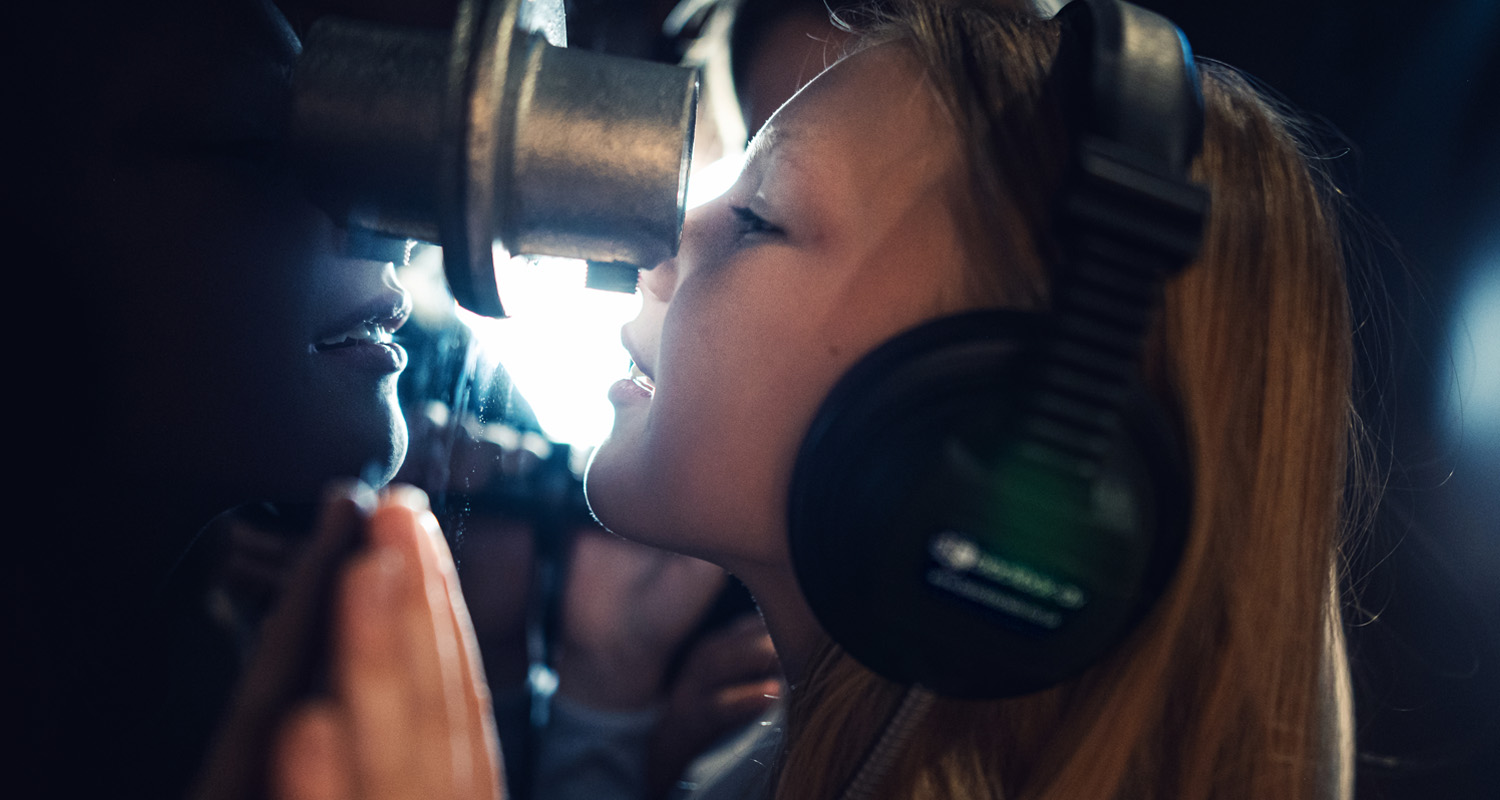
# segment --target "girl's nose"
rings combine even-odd
[[[701,243],[696,241],[702,227],[703,206],[688,211],[682,222],[682,241],[676,250],[676,254],[649,270],[644,270],[640,276],[640,291],[646,294],[646,299],[670,304],[678,279],[678,262],[691,257]]]
[[[640,279],[640,286],[647,299],[665,303],[670,301],[676,285],[676,267],[678,255],[660,263],[652,269],[642,271]]]
[[[712,237],[709,235],[710,203],[689,210],[685,216],[680,244],[677,254],[651,269],[642,272],[640,284],[647,297],[664,303],[670,302],[681,277],[680,266],[686,259],[702,259],[706,253],[705,246]],[[697,263],[689,260],[688,264]]]

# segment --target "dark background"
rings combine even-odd
[[[1374,425],[1376,450],[1389,467],[1381,517],[1350,567],[1363,612],[1355,614],[1350,638],[1355,667],[1361,798],[1500,797],[1500,556],[1500,259],[1500,3],[1495,0],[1316,0],[1312,2],[1145,0],[1183,26],[1198,53],[1243,67],[1305,111],[1341,131],[1351,149],[1333,164],[1340,186],[1371,220],[1356,236],[1355,266],[1369,277],[1358,297],[1366,322],[1360,338],[1368,377],[1362,410]]]
[[[1355,269],[1367,277],[1355,295],[1365,323],[1359,334],[1367,372],[1361,410],[1373,425],[1375,448],[1389,469],[1381,515],[1349,569],[1363,613],[1353,615],[1350,639],[1355,669],[1361,798],[1500,797],[1500,575],[1500,247],[1500,3],[1495,0],[1316,0],[1296,3],[1285,0],[1146,0],[1142,3],[1178,21],[1199,54],[1240,66],[1345,137],[1349,151],[1329,148],[1339,185],[1369,219],[1355,235]]]
[[[1357,702],[1358,796],[1363,799],[1500,797],[1500,580],[1500,420],[1500,112],[1500,0],[1137,0],[1180,24],[1198,54],[1243,68],[1307,116],[1319,140],[1319,154],[1351,202],[1351,254],[1361,356],[1360,410],[1367,420],[1384,487],[1378,520],[1351,551],[1349,591],[1359,606],[1349,619]],[[657,30],[672,3],[655,0],[569,0],[572,44],[645,57],[670,58]]]

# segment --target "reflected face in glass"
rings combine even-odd
[[[827,70],[774,115],[754,143],[742,177],[726,195],[689,213],[679,256],[642,275],[643,308],[621,335],[638,366],[654,384],[654,394],[623,380],[610,390],[617,412],[612,435],[596,454],[586,479],[589,502],[603,524],[621,535],[716,561],[735,572],[756,564],[786,563],[785,510],[790,471],[801,439],[823,398],[842,373],[881,342],[909,326],[965,307],[962,274],[972,255],[957,221],[970,213],[957,136],[948,117],[911,56],[897,44],[884,44],[855,54]]]
[[[87,117],[89,148],[77,154],[76,202],[62,225],[74,234],[63,246],[64,259],[102,300],[105,319],[79,322],[99,329],[97,347],[80,369],[80,383],[88,383],[102,365],[101,389],[119,405],[125,460],[142,473],[156,472],[163,485],[230,500],[311,498],[331,476],[360,474],[387,480],[405,453],[406,434],[394,391],[406,354],[388,342],[410,306],[390,264],[350,259],[343,254],[343,232],[306,199],[277,145],[296,50],[295,39],[258,3],[204,3],[171,13],[143,12],[100,53],[98,107]]]

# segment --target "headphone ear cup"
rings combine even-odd
[[[790,551],[800,586],[821,626],[854,658],[886,678],[957,697],[998,697],[1028,694],[1081,672],[1123,638],[1160,592],[1176,562],[1186,521],[1184,475],[1169,424],[1144,395],[1128,404],[1102,474],[1089,483],[1068,482],[1015,458],[1033,368],[1029,361],[1044,327],[1037,316],[1021,312],[988,310],[944,318],[899,335],[864,358],[835,386],[809,429],[794,470],[789,506]]]

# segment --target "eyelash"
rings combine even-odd
[[[734,214],[739,226],[738,234],[742,236],[758,233],[767,234],[781,233],[780,229],[770,223],[747,207],[731,207],[730,211]]]

